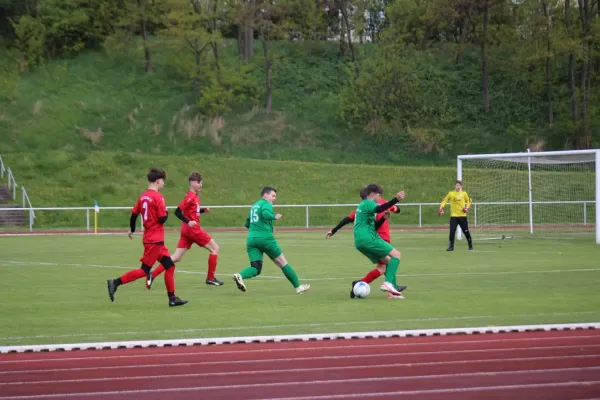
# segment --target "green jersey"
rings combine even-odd
[[[375,221],[376,215],[375,210],[378,206],[375,200],[365,199],[358,205],[355,216],[354,227],[354,238],[355,244],[369,242],[379,237],[375,229]]]
[[[246,220],[245,226],[249,229],[248,238],[269,238],[273,237],[273,222],[275,219],[275,214],[273,210],[272,204],[264,199],[261,199],[252,205],[250,212]]]

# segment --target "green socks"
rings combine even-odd
[[[288,264],[281,268],[281,269],[284,274],[286,277],[294,287],[295,288],[299,287],[300,285],[299,280],[296,273],[292,267]]]
[[[252,267],[247,267],[241,271],[240,274],[243,279],[249,279],[254,277],[258,275],[258,272],[256,268]]]
[[[292,267],[288,264],[281,269],[285,276],[290,282],[296,288],[300,286],[299,280],[296,273]],[[240,272],[242,279],[249,279],[257,276],[258,274],[256,268],[252,267],[247,267]]]
[[[395,286],[396,284],[396,274],[400,264],[400,259],[393,257],[392,257],[388,264],[387,264],[385,277],[385,281],[391,283]]]

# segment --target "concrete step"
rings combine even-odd
[[[6,211],[2,209],[9,208],[23,208],[19,205],[15,204],[0,204],[0,227],[5,226],[26,226],[28,223],[28,214],[25,210],[21,211],[16,210]]]
[[[0,201],[11,201],[13,200],[12,196],[12,192],[9,190],[7,185],[0,185]]]

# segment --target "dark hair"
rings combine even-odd
[[[148,173],[147,175],[148,181],[153,183],[160,179],[166,180],[166,172],[161,168],[151,168]]]
[[[455,184],[460,184],[462,187],[462,181],[460,180],[456,180]]]
[[[190,182],[193,181],[200,182],[203,180],[202,175],[198,172],[191,172],[188,178],[189,183]]]
[[[380,185],[375,183],[370,183],[372,184],[367,185],[365,193],[366,195],[367,196],[373,193],[383,194],[383,189]]]
[[[277,192],[277,190],[273,187],[267,186],[263,188],[261,192],[261,196],[265,196],[263,195],[268,194],[272,192],[278,193]]]
[[[362,200],[366,199],[367,195],[366,193],[367,189],[368,188],[364,187],[362,189],[361,187],[359,194]]]

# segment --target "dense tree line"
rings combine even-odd
[[[16,62],[9,61],[8,70],[24,74],[49,59],[74,56],[85,49],[102,47],[108,51],[122,51],[129,41],[136,40],[142,44],[146,73],[154,72],[153,51],[162,45],[174,48],[188,56],[176,66],[199,93],[199,102],[205,114],[214,115],[229,111],[234,104],[256,96],[256,88],[247,81],[245,63],[254,58],[258,48],[264,63],[264,89],[267,113],[273,108],[271,42],[285,40],[301,42],[308,46],[326,40],[339,42],[339,55],[348,61],[347,83],[340,97],[340,115],[349,124],[363,127],[372,134],[400,129],[410,131],[420,140],[434,147],[443,142],[444,128],[454,120],[451,86],[445,77],[428,74],[427,58],[433,50],[453,54],[452,61],[456,66],[467,62],[464,51],[477,49],[480,68],[480,99],[477,111],[483,115],[494,112],[494,88],[490,81],[490,71],[500,71],[531,96],[532,107],[544,106],[543,121],[531,121],[538,129],[564,132],[564,147],[588,148],[593,145],[594,130],[600,129],[600,96],[597,88],[600,69],[600,0],[0,0],[0,32],[3,45]],[[223,62],[220,52],[223,40],[236,40],[239,61],[236,65]]]

